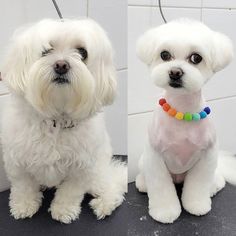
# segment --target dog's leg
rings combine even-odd
[[[137,188],[139,192],[143,192],[146,193],[147,191],[145,180],[145,178],[142,172],[140,172],[137,176],[135,182],[136,188]]]
[[[51,211],[52,218],[63,223],[68,224],[78,218],[81,211],[81,203],[84,197],[85,192],[86,194],[86,189],[84,185],[86,181],[81,183],[78,179],[74,177],[64,182],[59,186],[58,187],[53,200],[50,207],[49,211]]]
[[[90,201],[90,205],[98,219],[102,219],[111,214],[113,210],[120,206],[124,199],[124,194],[127,190],[127,166],[118,163],[107,163],[107,165],[102,165],[102,169],[100,171],[96,171],[91,188],[91,194],[96,197]]]
[[[21,173],[21,175],[15,176],[14,177],[14,178],[9,177],[11,182],[11,186],[10,201],[9,203],[11,215],[16,219],[21,219],[29,217],[30,218],[36,213],[41,205],[42,198],[42,194],[40,191],[40,186],[34,179],[34,178],[26,173]]]
[[[199,155],[203,155],[196,165],[190,170],[188,172],[185,178],[183,190],[182,195],[182,203],[185,210],[192,214],[197,215],[204,215],[208,213],[211,209],[211,202],[212,188],[214,181],[216,164],[217,160],[217,151],[215,148],[211,148],[204,153],[200,153]]]
[[[91,200],[89,204],[93,210],[94,213],[97,217],[98,220],[103,219],[107,216],[111,215],[112,212],[119,206],[120,206],[124,199],[123,194],[114,190],[115,191],[112,191],[111,186],[106,186],[110,189],[108,191],[108,189],[102,193],[98,193],[98,196]]]
[[[145,181],[145,177],[143,173],[143,156],[141,156],[139,162],[139,167],[140,173],[137,175],[135,183],[136,187],[139,191],[140,192],[147,192],[146,184]]]
[[[163,223],[171,223],[175,221],[179,216],[181,212],[181,207],[176,191],[175,187],[170,174],[165,164],[161,155],[155,151],[148,145],[144,153],[144,170],[147,189],[149,200],[149,213],[153,219]]]
[[[210,194],[212,198],[217,192],[218,192],[224,188],[226,183],[224,177],[216,170],[214,178],[214,181],[211,189],[211,193]]]

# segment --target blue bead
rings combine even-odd
[[[203,119],[207,117],[207,113],[205,111],[201,111],[199,114],[201,118],[202,119]]]
[[[207,114],[210,114],[211,111],[209,107],[205,107],[204,110]]]

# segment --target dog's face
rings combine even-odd
[[[12,92],[24,97],[35,109],[45,116],[50,117],[56,117],[62,115],[67,115],[73,118],[82,119],[87,117],[100,109],[104,105],[110,104],[113,100],[115,93],[116,86],[115,73],[112,56],[112,49],[109,41],[105,33],[99,25],[91,20],[86,19],[82,20],[66,20],[62,22],[54,20],[44,20],[16,34],[13,38],[13,44],[7,59],[3,68],[3,78],[8,84]]]
[[[232,60],[233,54],[232,42],[225,36],[217,32],[211,30],[203,24],[199,22],[186,19],[179,19],[181,20],[174,21],[148,31],[139,39],[137,46],[137,51],[139,58],[151,68],[151,76],[156,85],[172,92],[189,93],[199,91],[209,78],[217,71],[222,69]]]

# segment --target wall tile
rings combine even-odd
[[[113,105],[109,106],[110,107],[105,108],[106,120],[107,127],[111,138],[113,149],[113,153],[116,154],[127,155],[127,71],[125,70],[126,71],[122,71],[118,72],[118,79],[117,77],[118,85],[118,90],[117,97]]]
[[[7,180],[6,173],[5,173],[3,161],[2,156],[2,148],[0,143],[0,192],[7,189],[10,185],[9,186],[9,181]],[[9,97],[10,96],[6,95],[4,96],[0,96],[0,121],[2,118],[2,114],[4,111],[4,107],[6,104],[6,102]],[[0,132],[1,134],[1,130]]]
[[[236,97],[232,97],[232,98],[223,99],[212,101],[208,103],[212,110],[212,116],[216,128],[219,145],[221,149],[228,150],[234,153],[236,153],[236,131],[235,118],[234,111],[232,111],[232,108],[236,107]],[[232,114],[230,115],[225,115],[227,114]]]
[[[192,1],[186,0],[179,1],[175,0],[162,0],[162,6],[180,7],[201,7],[201,0],[190,0]],[[141,5],[148,6],[155,6],[159,5],[158,2],[158,0],[128,0],[128,4],[131,5],[138,5],[143,6]]]
[[[145,144],[147,140],[147,128],[152,116],[152,112],[147,112],[149,113],[143,113],[135,115],[129,115],[128,118],[128,146],[129,144],[128,151],[128,178],[129,182],[130,182],[134,181],[136,176],[138,172],[138,162],[141,155],[144,149]]]
[[[219,0],[201,0],[203,1],[202,5],[203,7],[216,8],[236,8],[236,1],[234,0],[223,0],[225,1]]]
[[[128,0],[128,5],[132,5],[145,6],[152,6],[157,5],[158,0]]]
[[[9,92],[8,88],[7,87],[4,83],[5,82],[0,81],[0,96],[6,94],[10,93]]]
[[[236,107],[236,97],[232,98],[224,99],[220,100],[212,101],[208,103],[212,110],[211,116],[215,125],[220,149],[223,150],[231,151],[232,153],[236,153],[236,135],[235,116],[227,116],[227,122],[225,114],[232,114],[232,107]],[[142,154],[147,135],[147,126],[152,117],[152,111],[147,113],[140,114],[134,115],[130,115],[128,118],[128,136],[129,150],[128,154],[129,160],[129,182],[134,181],[137,174],[138,170],[137,164],[141,154]]]
[[[51,1],[45,0],[38,1],[34,0],[20,0],[16,1],[10,0],[3,4],[1,6],[0,22],[4,22],[4,26],[0,27],[2,32],[0,40],[0,63],[2,63],[2,59],[5,53],[6,47],[10,38],[15,30],[19,27],[28,23],[34,22],[44,18],[58,18],[56,11]],[[57,0],[59,6],[64,17],[73,17],[86,16],[87,12],[87,0],[69,0],[65,1],[61,0]]]
[[[52,2],[53,1],[43,0],[39,1],[33,0],[35,1],[29,0],[24,0],[25,15],[27,22],[32,22],[37,21],[44,18],[59,18]],[[68,17],[68,18],[72,17],[77,18],[81,16],[86,16],[87,14],[87,0],[69,0],[65,1],[61,0],[57,0],[57,3],[59,7],[64,18]]]
[[[209,81],[204,90],[207,99],[211,99],[236,95],[236,79],[234,75],[235,74],[236,60],[234,59],[232,63],[222,71],[219,72]],[[203,9],[202,16],[203,22],[214,30],[224,33],[231,38],[233,43],[236,42],[236,31],[232,29],[232,23],[236,21],[236,10],[208,9]],[[236,53],[236,50],[233,51]]]
[[[89,0],[88,16],[98,21],[107,32],[110,38],[115,50],[115,58],[117,70],[118,69],[127,67],[127,4],[126,0],[99,0],[101,1],[93,0]]]
[[[160,93],[160,89],[157,89],[152,83],[147,69],[145,65],[139,61],[136,55],[135,45],[138,38],[148,29],[152,27],[157,26],[163,23],[159,12],[158,8],[146,7],[129,7],[128,35],[128,64],[129,68],[128,91],[128,113],[131,114],[146,111],[152,110],[156,100]],[[181,17],[189,17],[194,18],[200,20],[200,9],[162,8],[168,20],[175,19]]]
[[[21,26],[25,21],[25,17],[24,8],[23,3],[22,5],[23,0],[16,1],[12,0],[10,0],[3,4],[1,6],[0,22],[4,23],[1,27],[0,47],[0,63],[2,63],[3,58],[5,54],[6,46],[11,36],[15,30],[17,28]]]

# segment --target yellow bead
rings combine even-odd
[[[175,116],[176,119],[181,120],[184,118],[184,114],[181,112],[177,112],[177,114]]]

